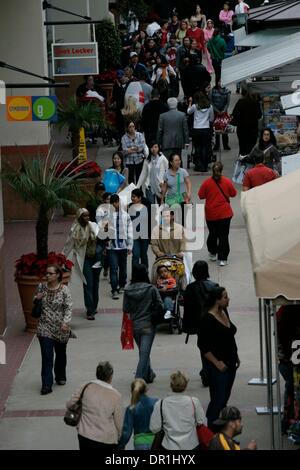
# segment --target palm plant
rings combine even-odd
[[[76,96],[70,98],[66,107],[60,104],[58,108],[58,120],[57,124],[59,129],[67,127],[71,134],[72,151],[73,159],[77,158],[79,154],[80,130],[82,127],[86,130],[97,128],[101,130],[105,127],[105,118],[102,110],[98,104],[94,101],[80,102],[77,101]]]
[[[37,255],[39,259],[46,259],[48,255],[48,235],[49,223],[52,215],[52,211],[56,208],[62,208],[64,205],[75,210],[78,206],[75,201],[85,194],[80,188],[79,183],[83,181],[77,178],[79,176],[84,177],[85,173],[83,170],[79,175],[74,169],[70,171],[71,163],[61,172],[57,171],[60,162],[58,154],[51,156],[51,148],[45,159],[40,156],[33,160],[22,159],[21,169],[15,169],[9,165],[6,165],[1,174],[2,179],[12,187],[25,203],[29,203],[36,207],[38,214],[36,224],[36,243]]]

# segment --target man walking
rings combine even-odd
[[[185,113],[177,110],[178,100],[174,97],[168,99],[167,103],[170,110],[159,117],[157,139],[158,143],[161,147],[164,155],[168,158],[175,153],[181,157],[181,153],[184,146],[189,146],[189,134],[187,120]]]
[[[279,176],[277,172],[263,164],[264,158],[264,153],[258,149],[253,150],[253,156],[255,164],[255,167],[251,169],[246,172],[243,181],[242,190],[247,191],[255,187],[262,185],[275,179]]]

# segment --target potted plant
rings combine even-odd
[[[57,125],[59,129],[67,128],[71,135],[72,151],[72,155],[75,162],[78,163],[78,156],[81,154],[80,149],[80,133],[83,133],[83,140],[85,140],[85,130],[96,129],[100,130],[105,128],[105,117],[102,109],[98,102],[91,100],[83,102],[77,100],[76,96],[74,96],[69,99],[67,106],[59,105],[58,110],[58,118]]]
[[[63,282],[67,283],[70,277],[70,272],[72,265],[61,253],[48,252],[48,233],[49,225],[54,209],[61,208],[63,204],[73,208],[77,207],[76,202],[82,195],[79,185],[78,172],[81,169],[77,167],[77,173],[68,166],[57,175],[57,168],[60,163],[57,156],[50,157],[51,149],[45,158],[38,157],[32,160],[23,159],[20,168],[16,169],[7,164],[1,173],[1,177],[12,187],[25,203],[34,205],[37,209],[37,218],[35,230],[36,238],[36,253],[26,254],[16,261],[16,269],[15,278],[17,282],[26,323],[26,331],[35,332],[37,321],[31,317],[32,301],[37,285],[43,278],[47,264],[56,263],[64,267],[65,272]],[[86,173],[82,171],[81,177]]]

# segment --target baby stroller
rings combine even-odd
[[[185,289],[186,285],[185,270],[183,260],[178,258],[175,256],[168,255],[163,257],[157,258],[153,265],[152,270],[151,282],[156,286],[158,277],[157,270],[158,266],[163,266],[167,267],[170,272],[172,277],[176,279],[176,289],[169,289],[165,292],[160,292],[161,297],[164,302],[165,297],[169,297],[173,300],[172,314],[171,318],[166,319],[162,316],[162,323],[167,322],[169,323],[169,331],[171,335],[177,331],[178,335],[182,333],[182,320],[180,310],[180,308],[183,290]]]
[[[209,159],[210,163],[217,161],[217,155],[213,153],[213,148],[215,144],[215,133],[213,127],[211,130],[211,143],[209,153]],[[195,164],[195,150],[193,144],[193,139],[192,142],[192,146],[191,153],[188,153],[187,156],[187,169],[191,169],[190,168],[191,163]]]

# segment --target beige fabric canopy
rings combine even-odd
[[[273,299],[282,296],[290,300],[300,299],[300,169],[294,172],[258,187],[242,193],[241,198],[242,211],[246,224],[256,292],[257,297],[268,299]]]

